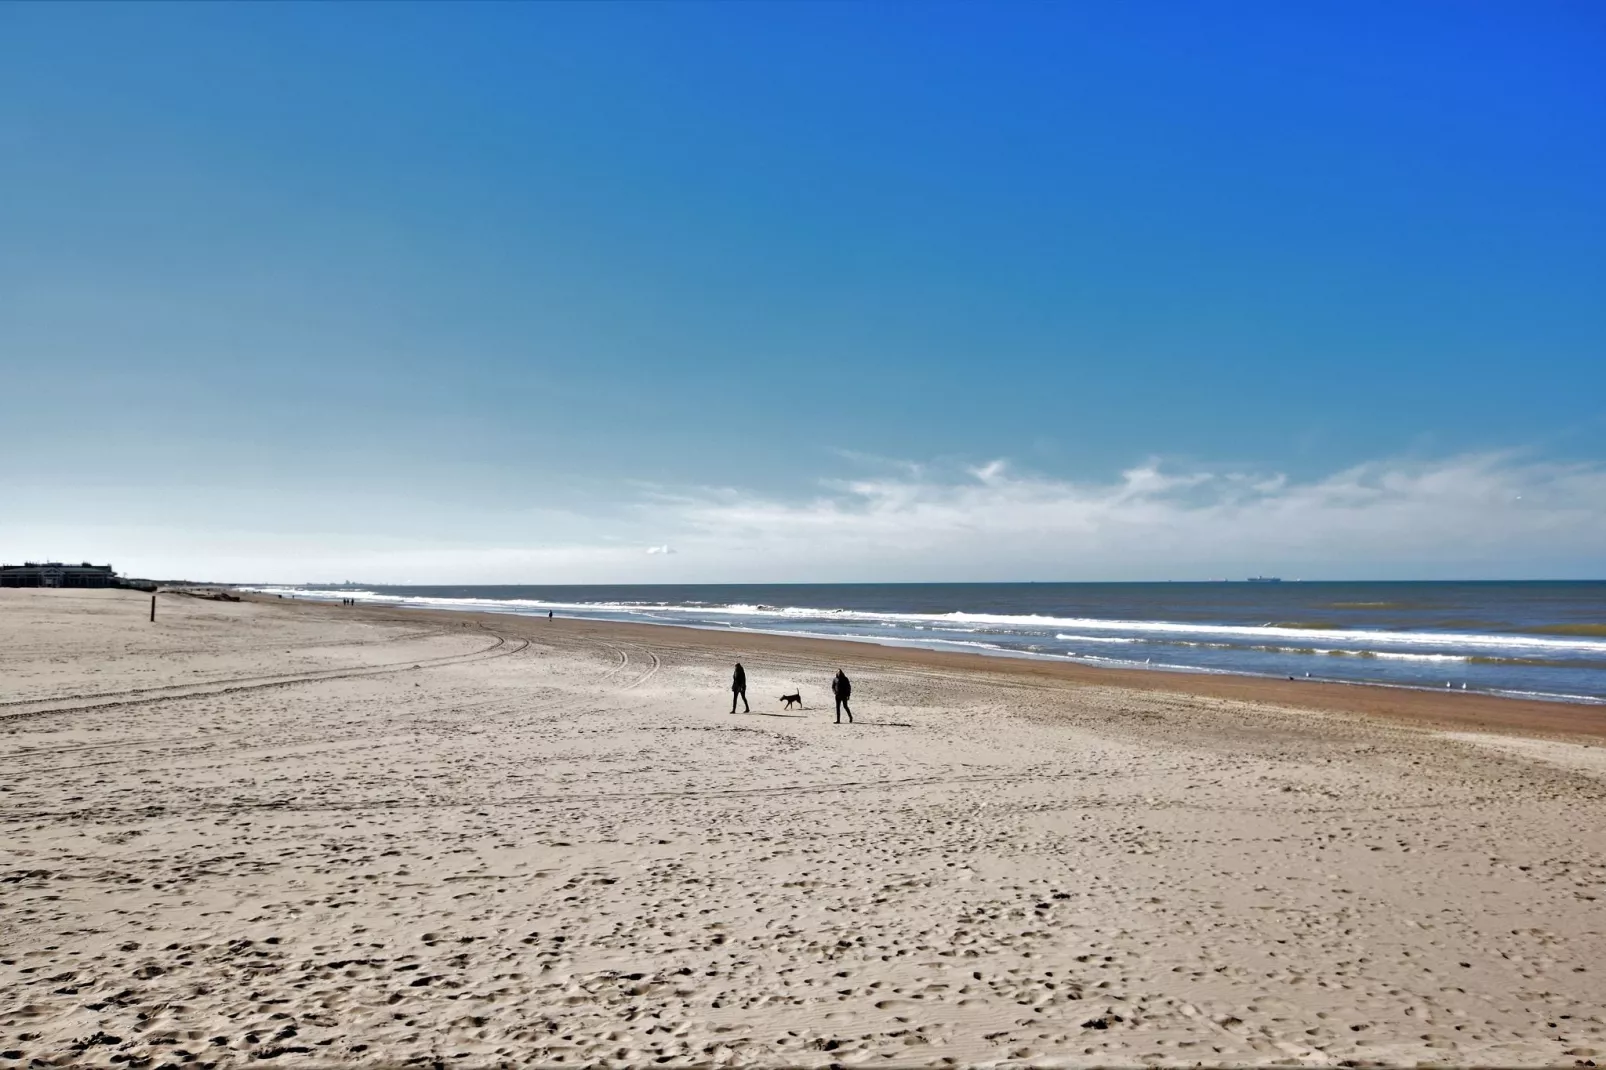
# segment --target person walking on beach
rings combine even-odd
[[[734,670],[731,687],[733,695],[731,713],[736,713],[736,700],[740,696],[745,712],[751,713],[746,696],[746,679],[745,672],[741,664],[737,663]]]
[[[836,709],[836,723],[840,725],[843,711],[847,713],[849,724],[853,723],[853,716],[848,703],[852,688],[849,678],[839,669],[831,684],[831,689],[835,699]]]

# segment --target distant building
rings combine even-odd
[[[28,562],[21,565],[0,565],[0,587],[55,588],[106,588],[120,585],[111,565],[94,565],[87,562],[75,565],[56,562],[39,563]]]

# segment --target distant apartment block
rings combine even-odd
[[[76,564],[27,562],[21,565],[0,565],[0,587],[57,588],[105,588],[120,585],[111,565],[94,565],[87,562]]]

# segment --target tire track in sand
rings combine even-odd
[[[292,674],[280,673],[268,673],[249,676],[235,677],[138,688],[124,688],[104,691],[49,695],[0,701],[0,710],[24,706],[41,705],[60,702],[80,702],[91,699],[134,697],[148,695],[161,691],[215,685],[232,685],[282,679]],[[351,646],[374,647],[450,633],[434,631],[418,631],[378,640],[355,640],[319,643],[289,648],[301,651]],[[286,648],[279,644],[264,643],[235,648],[235,652],[275,651]],[[312,670],[312,672],[332,672],[340,670]],[[396,662],[384,664],[404,664]]]
[[[643,684],[656,674],[661,667],[662,662],[658,655],[649,650],[646,655],[651,659],[652,665],[640,676],[623,686],[620,690],[632,690]]]
[[[604,648],[617,655],[620,659],[618,663],[602,673],[598,680],[609,680],[627,668],[629,664],[629,656],[626,650],[618,648]]]
[[[201,685],[174,685],[147,690],[169,692],[164,694],[138,693],[136,697],[118,698],[105,702],[80,703],[73,705],[49,705],[65,700],[61,698],[38,700],[24,704],[48,706],[47,708],[0,714],[0,723],[51,715],[119,708],[313,683],[436,668],[504,657],[523,652],[532,644],[528,639],[515,640],[519,645],[511,647],[507,637],[497,635],[495,642],[486,647],[468,653],[351,669],[320,670],[311,673],[291,674],[267,678],[247,677]],[[65,701],[96,697],[92,695],[66,696]]]

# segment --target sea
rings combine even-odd
[[[1506,582],[1237,582],[567,586],[447,586],[315,585],[250,587],[290,597],[437,609],[568,617],[798,636],[1065,661],[1097,666],[1319,680],[1485,693],[1575,703],[1606,704],[1606,581]]]

